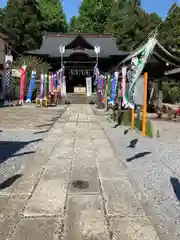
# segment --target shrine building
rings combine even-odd
[[[63,64],[65,68],[66,83],[67,93],[72,93],[78,91],[77,89],[81,90],[85,92],[86,81],[86,77],[93,77],[94,67],[98,60],[98,67],[101,73],[111,72],[123,59],[127,57],[129,53],[121,51],[119,51],[116,42],[116,38],[110,34],[69,34],[47,33],[43,38],[42,44],[40,49],[29,51],[28,55],[38,56],[50,63],[52,67],[51,72],[59,70],[61,66],[61,61],[63,57]],[[66,48],[62,57],[60,51],[60,50],[60,46]],[[98,56],[95,51],[95,47],[99,47],[99,51]]]

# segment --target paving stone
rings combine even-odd
[[[107,180],[101,179],[102,186],[104,197],[106,202],[106,206],[108,215],[118,215],[122,217],[139,215],[139,212],[143,212],[142,207],[138,201],[136,197],[136,194],[127,178],[123,176],[120,177],[118,179],[114,180]]]
[[[98,173],[97,168],[89,167],[83,167],[74,166],[70,175],[69,186],[69,190],[68,188],[69,193],[99,193],[99,186]]]
[[[121,178],[122,176],[122,171],[124,171],[124,166],[120,163],[118,163],[117,159],[108,158],[104,159],[98,158],[96,160],[99,173],[100,178],[107,179],[112,179]]]
[[[37,187],[32,197],[28,202],[26,209],[24,213],[25,216],[44,216],[61,215],[63,214],[65,198],[66,194],[67,186],[67,182],[66,184],[65,180],[59,180],[42,180]]]
[[[124,240],[128,239],[129,240],[159,240],[159,238],[157,234],[150,223],[148,219],[145,217],[134,215],[135,216],[120,217],[118,216],[114,217],[110,217],[110,223],[111,229],[113,233],[113,239],[116,240],[122,239]]]
[[[20,219],[28,197],[24,196],[11,196],[8,201],[8,203],[4,209],[0,213],[0,240],[2,240],[11,239],[13,232]]]
[[[73,154],[73,146],[67,146],[69,147],[63,146],[56,146],[58,147],[54,148],[54,150],[50,158],[50,159],[57,158],[72,158]]]
[[[90,195],[77,195],[75,196],[69,196],[68,200],[68,204],[67,213],[65,224],[65,231],[64,240],[85,239],[90,239],[109,240],[109,233],[108,233],[105,221],[101,198],[100,196]]]
[[[91,151],[86,151],[81,149],[78,151],[77,149],[74,153],[73,159],[72,163],[73,167],[83,167],[81,168],[88,167],[97,167],[95,159],[95,154],[93,150]]]
[[[50,218],[29,218],[21,220],[18,225],[16,229],[15,233],[13,237],[13,240],[53,240],[56,227],[56,223],[57,219],[52,217],[48,217]]]
[[[106,138],[104,133],[103,130],[92,130],[90,131],[92,138],[98,139],[102,139]]]

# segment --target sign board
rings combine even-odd
[[[86,92],[86,87],[74,87],[74,93],[80,93],[85,94]]]
[[[137,105],[143,105],[144,97],[144,77],[145,76],[141,75],[135,85],[134,90],[133,99],[134,97],[134,103]]]
[[[8,61],[10,61],[12,64],[13,60],[13,56],[11,55],[5,55],[5,63]]]

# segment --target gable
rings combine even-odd
[[[79,35],[77,35],[69,44],[64,47],[67,49],[94,49],[94,46],[92,45],[86,40],[85,39],[83,36]]]

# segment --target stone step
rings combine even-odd
[[[88,97],[84,94],[68,93],[67,96],[67,100],[72,104],[89,104],[94,97],[92,96],[93,97]]]

